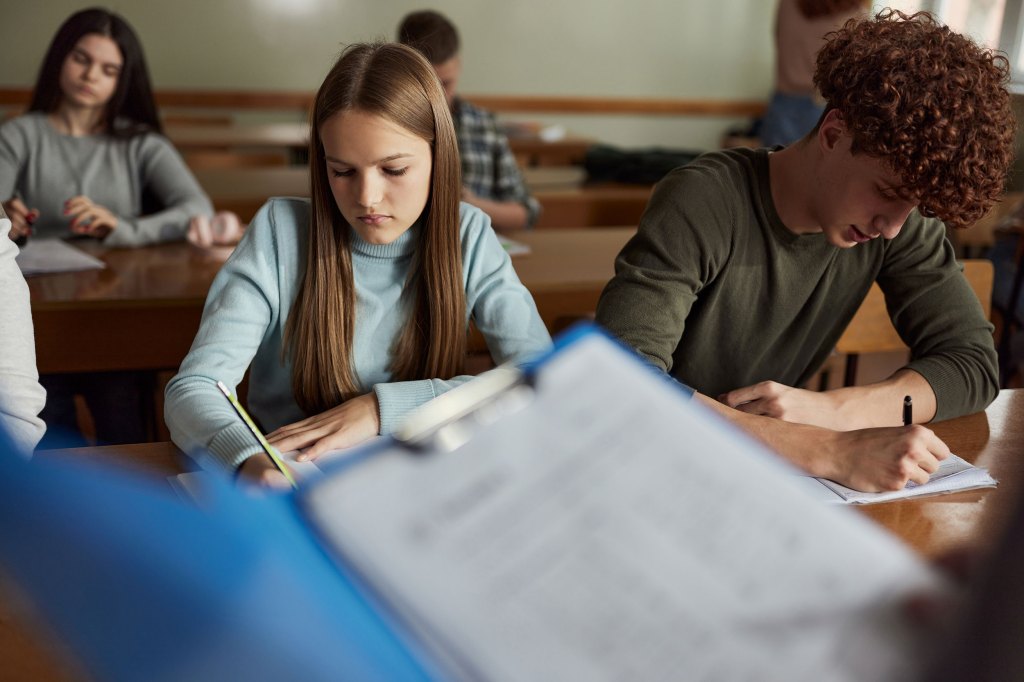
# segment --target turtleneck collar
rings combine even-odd
[[[397,259],[410,256],[414,251],[418,243],[423,218],[422,217],[405,232],[389,244],[372,244],[362,239],[356,230],[349,228],[352,240],[352,250],[356,253],[372,258],[381,259]]]

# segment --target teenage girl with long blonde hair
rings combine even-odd
[[[441,86],[428,61],[413,49],[397,44],[358,44],[345,50],[317,93],[311,119],[310,166],[311,200],[272,198],[256,216],[239,246],[212,284],[197,339],[166,393],[166,418],[174,441],[187,452],[202,448],[243,477],[273,485],[284,481],[214,385],[219,380],[234,388],[250,369],[249,410],[270,434],[269,440],[281,451],[303,449],[308,459],[388,432],[411,410],[469,378],[458,376],[465,356],[468,323],[472,318],[497,362],[516,361],[547,348],[551,342],[528,291],[521,285],[484,212],[460,201],[460,163],[453,126]]]

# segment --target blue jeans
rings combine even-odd
[[[800,139],[814,128],[824,111],[824,106],[816,102],[813,97],[775,92],[761,123],[759,136],[763,145],[769,147],[779,145],[787,146]]]

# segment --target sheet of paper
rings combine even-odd
[[[447,454],[411,454],[395,447],[311,486],[300,498],[311,523],[344,564],[358,571],[403,624],[446,665],[449,676],[500,680],[579,679],[880,680],[907,677],[917,664],[919,637],[903,619],[899,603],[906,594],[941,589],[937,577],[904,546],[849,509],[822,506],[796,484],[793,470],[602,338],[594,335],[561,352],[543,371],[533,403],[478,430],[467,444]]]
[[[281,454],[283,458],[288,464],[300,485],[306,484],[324,475],[320,467],[343,460],[354,453],[355,449],[328,451],[314,461],[297,461],[299,451],[289,451]],[[212,474],[206,471],[192,471],[168,477],[168,481],[179,497],[186,501],[201,501],[204,494],[204,487],[208,482]]]
[[[20,248],[16,261],[24,276],[53,273],[98,269],[102,269],[106,267],[104,262],[72,246],[59,238],[30,238],[26,244]]]
[[[830,492],[825,497],[832,496],[831,501],[850,504],[872,504],[928,495],[948,493],[996,486],[997,482],[986,469],[974,466],[956,455],[952,455],[940,463],[939,467],[930,477],[928,482],[923,484],[908,483],[902,490],[874,493],[860,492],[826,479],[812,479]]]
[[[510,256],[523,255],[531,253],[531,249],[530,246],[524,243],[516,241],[499,234],[497,235],[499,242]]]

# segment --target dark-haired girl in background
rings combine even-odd
[[[171,144],[163,138],[140,41],[125,19],[97,7],[75,13],[62,24],[48,48],[40,70],[28,112],[0,126],[0,197],[12,223],[10,239],[79,235],[101,239],[106,246],[136,246],[184,238],[191,216],[212,214],[212,205]],[[153,391],[149,375],[135,372],[48,375],[40,378],[49,396],[42,417],[50,427],[40,448],[86,444],[79,431],[73,395],[82,395],[92,414],[97,440],[106,443],[133,443],[147,440],[143,406],[151,402],[142,398]]]
[[[72,233],[101,238],[108,246],[134,246],[184,238],[190,216],[213,213],[211,203],[170,143],[162,135],[143,52],[136,34],[121,16],[97,8],[78,11],[62,24],[46,52],[35,86],[28,113],[0,126],[0,196],[12,222],[11,239],[32,235],[60,236]],[[144,192],[160,206],[157,212],[143,216]]]

